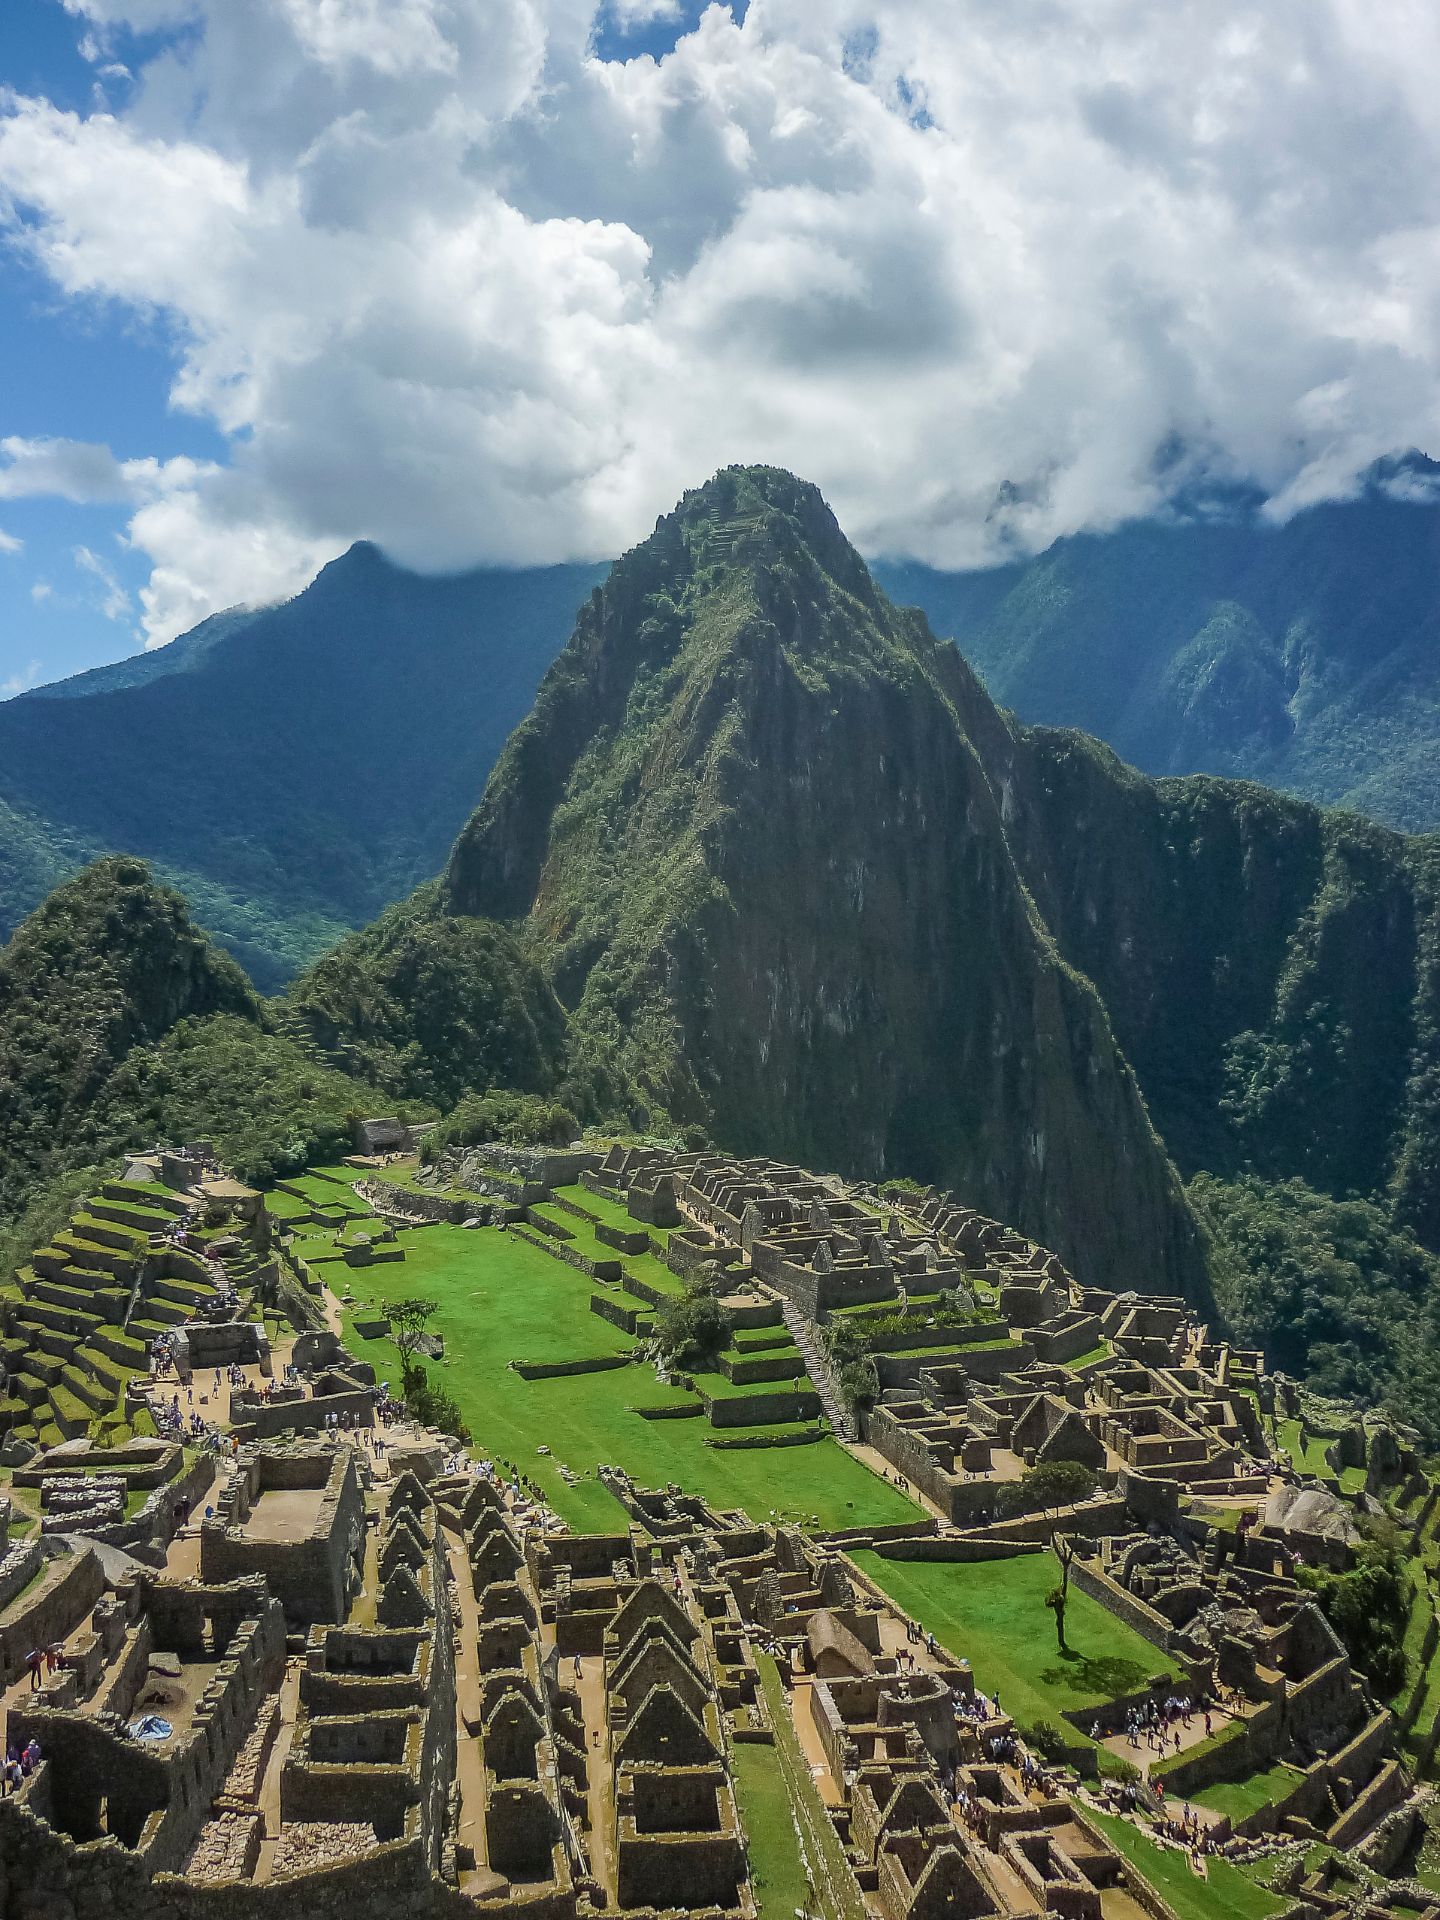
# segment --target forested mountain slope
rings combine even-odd
[[[263,611],[220,616],[165,650],[0,705],[0,936],[9,931],[60,880],[97,854],[120,850],[152,860],[263,987],[271,988],[437,870],[507,735],[528,710],[541,676],[562,643],[597,570],[569,567],[428,579],[403,571],[363,544],[330,566],[295,600]]]
[[[1152,774],[1200,772],[1246,777],[1417,832],[1440,826],[1440,467],[1413,456],[1377,469],[1359,499],[1313,507],[1276,527],[1245,501],[1174,522],[1151,521],[1061,541],[1035,558],[982,573],[955,574],[907,564],[875,567],[890,597],[922,606],[936,631],[954,638],[996,699],[1026,722],[1082,728],[1106,741],[1127,761]]]

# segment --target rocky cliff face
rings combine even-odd
[[[1003,778],[1026,799],[1011,821],[1011,840],[1038,905],[1067,959],[1096,983],[1158,1126],[1182,1170],[1301,1178],[1320,1192],[1379,1196],[1430,1246],[1440,1241],[1440,836],[1408,837],[1243,783],[1201,778],[1146,781],[1084,735],[1037,730],[1011,736]]]
[[[455,847],[443,885],[449,911],[524,919],[525,937],[571,1012],[572,1046],[642,1104],[636,1117],[699,1122],[728,1146],[873,1174],[901,1172],[945,1182],[1056,1247],[1087,1279],[1203,1293],[1203,1263],[1179,1184],[1094,986],[1061,957],[1027,890],[1010,842],[1016,760],[1009,731],[958,655],[882,597],[815,490],[772,470],[731,470],[686,499],[598,590]]]

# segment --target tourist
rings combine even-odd
[[[42,1688],[42,1673],[45,1657],[42,1648],[36,1647],[31,1650],[25,1659],[30,1676],[30,1690],[33,1694]]]

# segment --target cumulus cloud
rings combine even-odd
[[[0,554],[9,555],[16,555],[23,551],[24,542],[19,538],[0,528]]]
[[[1361,0],[1214,0],[1206,7],[1156,8],[1145,0],[955,0],[752,0],[747,10],[621,0],[64,0],[95,61],[130,67],[123,108],[78,115],[12,95],[0,111],[0,197],[13,237],[68,297],[138,310],[168,327],[177,359],[173,400],[230,436],[229,461],[208,466],[49,440],[0,442],[0,499],[34,491],[125,506],[132,545],[150,559],[142,621],[156,643],[222,604],[286,592],[357,536],[428,569],[609,554],[640,535],[681,490],[728,460],[775,460],[817,479],[863,547],[967,566],[1162,508],[1201,481],[1257,485],[1277,517],[1349,490],[1380,455],[1440,441],[1440,21],[1420,0],[1397,0],[1381,34]],[[670,20],[678,37],[664,58],[601,59],[595,31]]]

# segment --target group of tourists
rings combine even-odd
[[[63,1642],[57,1642],[32,1648],[26,1658],[26,1666],[30,1679],[30,1692],[41,1691],[45,1676],[53,1674],[63,1666]]]
[[[1199,1702],[1193,1701],[1189,1695],[1169,1695],[1162,1700],[1152,1699],[1130,1709],[1126,1714],[1125,1733],[1127,1743],[1138,1752],[1146,1748],[1161,1756],[1168,1751],[1180,1751],[1184,1743],[1183,1732],[1190,1729],[1197,1714],[1203,1716],[1204,1735],[1208,1738],[1212,1731],[1212,1705],[1208,1697]],[[1103,1737],[1098,1722],[1090,1733],[1097,1742]]]
[[[3,1793],[7,1795],[18,1792],[25,1779],[33,1773],[43,1757],[40,1745],[33,1737],[22,1747],[11,1741],[8,1747],[3,1769],[0,1773],[0,1779],[3,1783]]]

